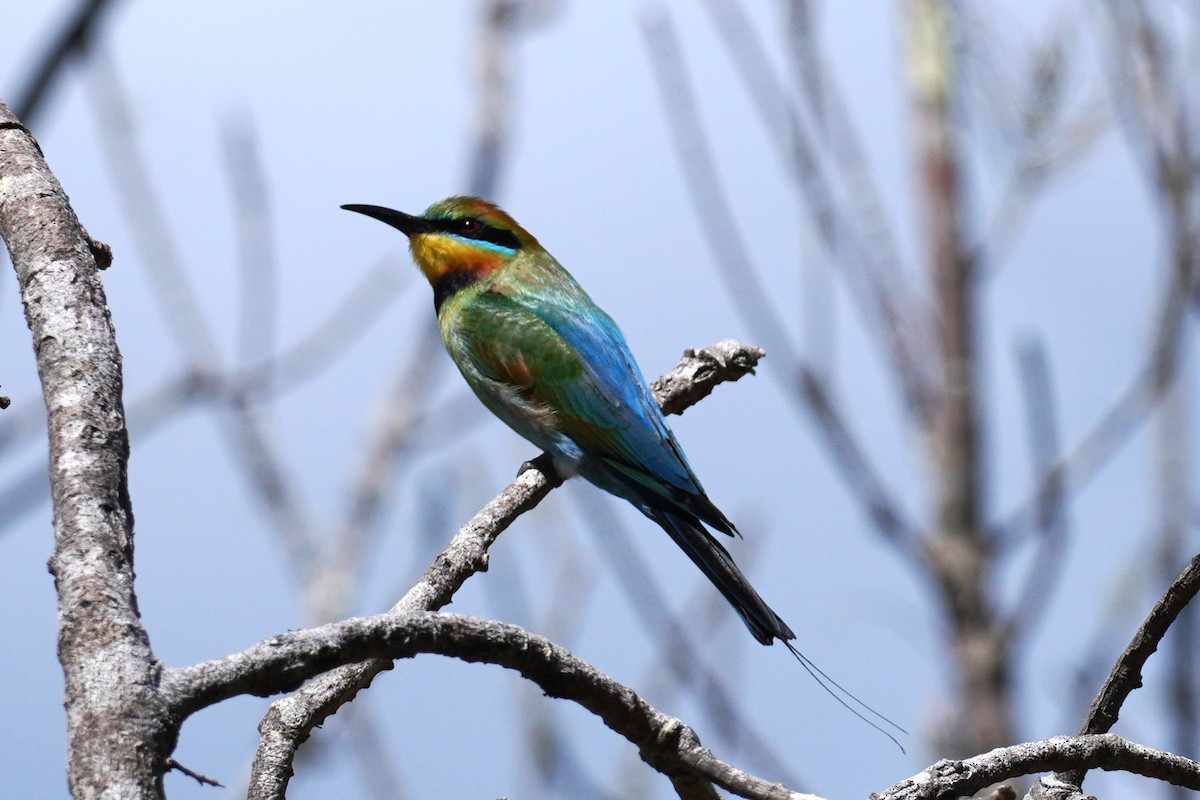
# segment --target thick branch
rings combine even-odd
[[[121,360],[93,250],[59,183],[50,172],[35,141],[4,104],[0,102],[0,228],[17,275],[47,409],[51,491],[54,513],[55,551],[50,563],[58,591],[58,654],[65,673],[68,734],[68,782],[74,798],[106,797],[147,798],[161,796],[160,773],[176,737],[157,692],[157,666],[138,615],[133,586],[133,515],[127,486],[128,436],[123,412]]]
[[[1178,786],[1200,790],[1200,763],[1131,742],[1113,734],[1069,737],[1063,736],[1001,748],[962,761],[942,760],[917,775],[890,788],[883,793],[870,795],[871,800],[934,800],[945,797],[969,796],[993,784],[1014,778],[1051,770],[1100,768],[1109,771],[1123,771],[1165,781]]]
[[[376,674],[391,667],[390,660],[375,659],[339,668],[314,680],[296,693],[273,703],[260,724],[261,740],[253,765],[249,797],[254,798],[284,797],[296,752],[317,725],[370,684]],[[487,550],[496,537],[523,513],[537,505],[553,487],[552,481],[538,469],[528,469],[470,520],[438,556],[411,590],[390,611],[394,614],[436,610],[449,603],[454,594],[471,575],[487,569]],[[751,372],[764,351],[726,339],[710,347],[686,351],[678,366],[654,383],[655,397],[664,408],[674,410],[685,396],[685,406],[702,398],[718,383],[736,380]],[[695,391],[693,382],[706,386],[707,390]]]
[[[654,709],[630,690],[549,640],[509,624],[456,614],[422,612],[402,615],[388,613],[280,635],[256,644],[241,653],[187,668],[168,670],[163,679],[164,693],[186,699],[192,709],[241,694],[265,695],[294,688],[306,679],[342,664],[368,659],[393,660],[427,652],[454,657],[470,662],[496,664],[516,671],[539,686],[548,696],[571,700],[600,717],[608,727],[638,747],[642,760],[672,780],[685,796],[716,797],[697,772],[740,796],[758,798],[799,798],[798,794],[736,770],[712,756],[685,724]]]
[[[227,658],[165,672],[162,687],[184,712],[244,693],[264,695],[293,688],[307,678],[348,662],[369,658],[388,661],[432,652],[472,662],[496,664],[517,671],[538,685],[547,695],[573,701],[600,717],[608,727],[637,746],[643,761],[672,779],[681,796],[712,797],[696,779],[697,774],[744,798],[809,798],[744,773],[712,756],[687,726],[651,707],[633,692],[549,640],[509,624],[455,614],[421,612],[412,614],[383,614],[275,636]],[[1101,768],[1129,772],[1200,790],[1200,763],[1133,743],[1112,734],[1053,738],[999,749],[962,761],[945,760],[871,798],[878,800],[914,800],[966,795],[1003,780],[1050,770]]]

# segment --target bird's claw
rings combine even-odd
[[[547,453],[543,452],[542,454],[535,458],[526,461],[522,463],[518,471],[518,476],[529,470],[534,470],[543,474],[551,485],[555,487],[560,486],[564,480],[555,466],[552,457]]]

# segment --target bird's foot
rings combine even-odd
[[[549,453],[545,452],[533,459],[523,462],[518,471],[518,476],[529,470],[535,470],[542,473],[553,487],[558,487],[564,482],[564,478],[560,474],[554,463],[552,458]]]

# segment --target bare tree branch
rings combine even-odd
[[[174,242],[164,210],[166,206],[157,190],[141,151],[133,114],[112,58],[102,48],[93,58],[87,74],[90,88],[87,95],[99,120],[97,128],[118,197],[136,234],[132,240],[142,251],[141,264],[145,269],[160,316],[176,345],[191,364],[208,368],[221,361],[219,343],[209,320],[199,302],[182,250]]]
[[[1153,608],[1113,667],[1093,702],[1080,729],[1080,735],[1105,733],[1111,729],[1118,719],[1121,707],[1131,693],[1142,685],[1142,668],[1183,609],[1200,590],[1200,555],[1197,555],[1169,587]],[[1075,786],[1081,786],[1085,775],[1084,769],[1056,776],[1061,780]]]
[[[510,126],[512,84],[510,67],[513,32],[517,18],[521,13],[522,0],[489,0],[483,4],[483,22],[478,41],[479,70],[478,74],[480,85],[473,158],[468,183],[473,194],[489,198],[497,196],[500,166],[503,162],[503,152]]]
[[[1178,330],[1189,302],[1186,293],[1180,289],[1176,276],[1168,282],[1155,326],[1156,335],[1146,362],[1118,394],[1111,404],[1080,437],[1059,455],[1030,495],[995,528],[994,538],[1006,545],[1017,541],[1012,530],[1036,530],[1036,515],[1050,493],[1060,491],[1069,494],[1084,486],[1133,435],[1159,400],[1172,378]]]
[[[933,334],[926,297],[914,290],[905,273],[903,261],[866,153],[846,110],[844,99],[821,47],[815,10],[810,0],[789,0],[785,31],[795,84],[799,90],[803,109],[814,128],[831,170],[830,191],[840,187],[837,250],[831,250],[853,291],[860,295],[859,304],[881,345],[886,344],[888,357],[908,411],[919,421],[928,420],[934,400],[936,377],[924,354],[932,346]],[[709,2],[705,5],[712,11],[724,5]]]
[[[924,208],[929,276],[935,299],[936,357],[939,371],[926,452],[932,478],[933,530],[921,543],[927,574],[943,608],[961,707],[958,717],[958,743],[966,754],[1013,741],[1012,680],[1007,638],[994,608],[993,583],[996,565],[984,519],[986,508],[977,329],[979,299],[977,261],[968,250],[966,191],[957,100],[959,63],[955,55],[959,33],[958,9],[947,0],[911,0],[906,4],[910,39],[908,62],[916,128],[915,144],[920,173],[919,191]]]
[[[270,527],[281,550],[289,559],[290,565],[297,575],[310,576],[319,560],[318,541],[290,474],[267,432],[264,421],[245,396],[231,393],[219,398],[225,403],[219,409],[219,428],[243,473],[246,485],[258,499],[274,523]]]
[[[748,374],[753,375],[759,360],[765,357],[767,351],[755,346],[742,344],[732,339],[725,339],[713,345],[702,348],[688,348],[684,350],[680,361],[672,370],[653,381],[649,387],[666,415],[678,415],[708,396],[721,383],[735,381]]]
[[[403,285],[403,277],[392,263],[381,261],[360,278],[331,311],[302,338],[286,347],[269,359],[248,365],[236,372],[231,379],[239,393],[256,402],[274,398],[316,377],[345,353],[368,327],[378,321],[397,298]]]
[[[1001,748],[962,761],[942,760],[922,772],[880,793],[871,795],[871,800],[936,800],[947,797],[969,796],[993,784],[1013,778],[1051,770],[1100,768],[1110,771],[1123,771],[1165,781],[1174,785],[1200,790],[1200,764],[1190,759],[1156,750],[1131,742],[1113,734],[1072,736],[1063,736]]]
[[[1190,418],[1195,405],[1190,389],[1189,360],[1181,352],[1181,362],[1176,368],[1178,376],[1166,391],[1157,409],[1153,423],[1157,515],[1153,565],[1146,565],[1152,580],[1170,581],[1192,551],[1191,532],[1191,514],[1193,503],[1191,485],[1194,474],[1191,456],[1194,446]],[[1200,752],[1196,694],[1197,622],[1200,618],[1194,606],[1182,611],[1172,626],[1166,654],[1165,702],[1170,711],[1167,716],[1170,750],[1180,753]],[[1180,788],[1167,795],[1175,800],[1186,800],[1187,793]]]
[[[1006,626],[1010,637],[1030,635],[1047,607],[1047,600],[1052,595],[1055,579],[1062,567],[1068,526],[1066,514],[1066,496],[1060,481],[1052,479],[1055,454],[1061,450],[1060,437],[1054,410],[1054,395],[1045,350],[1040,341],[1032,338],[1018,349],[1018,362],[1026,414],[1034,484],[1043,486],[1045,490],[1038,500],[1035,522],[1039,534],[1038,551],[1033,559],[1015,607],[1007,616]]]
[[[1112,81],[1117,102],[1125,111],[1125,129],[1132,139],[1131,145],[1144,156],[1146,172],[1165,210],[1170,252],[1171,271],[1165,280],[1146,361],[1108,408],[1074,446],[1060,456],[1045,479],[1059,482],[1069,491],[1083,485],[1129,439],[1175,378],[1181,344],[1182,322],[1190,306],[1194,305],[1200,259],[1200,199],[1194,165],[1200,158],[1200,148],[1186,121],[1190,106],[1199,105],[1166,81],[1161,36],[1142,3],[1112,0],[1105,4],[1111,15],[1115,66]],[[1008,517],[1005,527],[1023,524],[1038,500],[1028,500]],[[1042,498],[1046,485],[1037,487],[1034,498]]]
[[[66,17],[62,26],[40,59],[25,87],[17,93],[17,99],[13,105],[15,116],[32,124],[40,114],[44,102],[54,84],[68,65],[85,54],[104,19],[104,13],[114,4],[109,0],[80,0],[73,14]]]
[[[239,397],[238,402],[257,402],[278,396],[316,377],[346,351],[365,327],[373,323],[395,298],[398,283],[391,265],[381,265],[368,273],[337,307],[308,334],[276,356],[227,375],[198,367],[170,379],[131,403],[128,415],[133,438],[150,434],[189,406],[201,402],[223,403]],[[0,519],[0,531],[7,530],[48,496],[44,463],[15,478],[0,491],[0,505],[6,512]],[[40,433],[44,428],[44,416],[39,408],[27,406],[30,410],[13,415],[13,424],[0,426],[0,451]],[[265,381],[263,376],[272,376],[272,381]]]
[[[1091,91],[1092,96],[1072,103],[1068,95],[1075,80],[1075,66],[1080,60],[1083,9],[1069,6],[1067,12],[1049,26],[1043,40],[1028,48],[1023,59],[1014,60],[1010,51],[994,54],[990,45],[1000,38],[987,29],[969,42],[968,46],[985,61],[984,76],[1014,67],[1021,71],[1014,81],[977,79],[982,86],[981,112],[1000,113],[1002,134],[1013,141],[1014,151],[989,220],[983,225],[984,234],[973,250],[987,262],[980,265],[991,277],[1005,254],[1010,250],[1035,197],[1053,177],[1088,153],[1111,127],[1111,115],[1098,88]]]
[[[269,362],[274,353],[278,313],[278,269],[271,200],[267,179],[258,151],[258,139],[252,116],[246,111],[226,121],[221,130],[221,140],[226,169],[226,175],[233,199],[231,214],[237,235],[239,276],[237,347],[237,363],[243,366],[257,362]],[[268,373],[261,376],[262,381],[269,386],[274,376]]]
[[[104,292],[87,237],[34,140],[7,107],[0,102],[0,228],[17,274],[48,415],[51,490],[54,507],[55,550],[50,564],[58,592],[58,652],[65,676],[68,737],[67,776],[72,795],[80,800],[102,797],[155,798],[161,795],[161,770],[174,744],[175,730],[167,723],[157,686],[158,665],[139,617],[133,585],[133,514],[127,485],[128,437],[123,410],[121,361]]]
[[[643,30],[650,52],[664,106],[676,143],[702,232],[707,238],[722,277],[730,288],[730,296],[738,313],[775,359],[782,361],[788,372],[801,360],[748,255],[748,250],[735,221],[736,217],[719,182],[711,148],[700,122],[694,94],[687,78],[676,33],[665,15],[658,15],[644,20]]]
[[[749,775],[713,757],[687,725],[654,709],[630,690],[551,641],[513,625],[458,614],[421,612],[404,614],[386,613],[278,635],[225,658],[184,668],[168,669],[163,676],[163,690],[177,713],[183,714],[241,694],[265,695],[294,688],[304,680],[340,665],[370,659],[393,660],[431,652],[477,663],[490,663],[516,670],[550,696],[571,700],[600,717],[606,725],[638,747],[642,760],[671,779],[682,798],[716,798],[708,780],[742,797],[797,800],[799,794]]]
[[[1034,781],[1024,800],[1097,800],[1092,796],[1084,794],[1078,787],[1060,781],[1053,775],[1043,775]]]

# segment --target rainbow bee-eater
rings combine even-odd
[[[341,206],[390,224],[408,236],[412,258],[431,284],[440,332],[448,353],[482,403],[513,430],[550,455],[559,479],[579,474],[593,484],[628,501],[663,528],[734,607],[756,639],[763,644],[794,639],[792,630],[762,599],[706,526],[732,536],[737,529],[707,496],[659,408],[619,328],[533,235],[497,206],[476,197],[453,197],[433,204],[420,217],[373,205]]]

